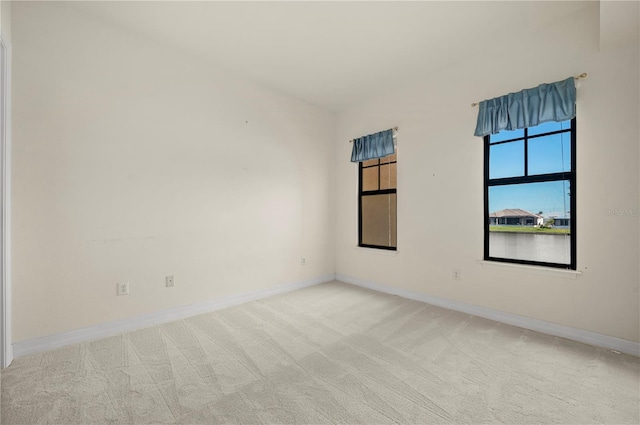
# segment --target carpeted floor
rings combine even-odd
[[[463,314],[337,282],[332,282],[180,321],[17,359],[2,374],[2,424],[207,424],[230,423],[345,424],[519,423],[604,424],[640,424],[640,359]]]

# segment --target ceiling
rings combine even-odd
[[[164,43],[171,48],[185,50],[234,73],[329,110],[338,111],[365,99],[391,90],[399,85],[454,65],[464,58],[483,51],[499,38],[526,36],[587,7],[590,2],[564,1],[513,1],[383,2],[367,1],[345,2],[231,2],[143,1],[139,2],[72,2],[67,6]]]

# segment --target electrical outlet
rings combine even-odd
[[[454,280],[461,280],[461,271],[459,270],[453,270],[453,275],[452,275]]]
[[[306,257],[301,257],[301,265],[306,265]]]
[[[172,275],[168,275],[170,276],[166,276],[165,281],[166,287],[174,287],[174,276]]]
[[[117,284],[117,295],[119,296],[124,295],[128,295],[129,293],[129,282],[121,282]]]

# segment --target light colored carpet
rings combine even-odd
[[[639,424],[640,420],[640,359],[597,348],[337,282],[332,282],[180,321],[17,359],[2,374],[2,424],[158,424],[277,423],[302,424],[563,423]]]

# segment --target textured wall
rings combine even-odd
[[[639,159],[639,80],[637,18],[627,38],[600,46],[600,40],[615,25],[600,27],[598,2],[547,27],[505,35],[495,28],[494,41],[481,51],[469,52],[458,64],[339,115],[336,148],[336,203],[336,273],[609,335],[640,342],[639,291]],[[578,269],[583,274],[574,280],[552,275],[483,267],[479,261],[483,255],[483,140],[473,137],[477,112],[469,103],[573,76],[586,71],[590,77],[579,82],[577,108],[577,243]],[[398,254],[394,256],[357,248],[357,168],[349,162],[349,139],[398,125]],[[453,269],[462,270],[462,280],[452,280]]]
[[[333,273],[332,168],[335,116],[312,106],[229,75],[180,52],[76,12],[59,3],[19,3],[14,5],[14,149],[13,168],[14,342],[165,309],[263,289],[280,284],[302,281]],[[130,281],[130,296],[116,297],[116,282]],[[165,275],[175,275],[175,288],[165,288]],[[307,265],[301,267],[300,256],[307,256]]]

